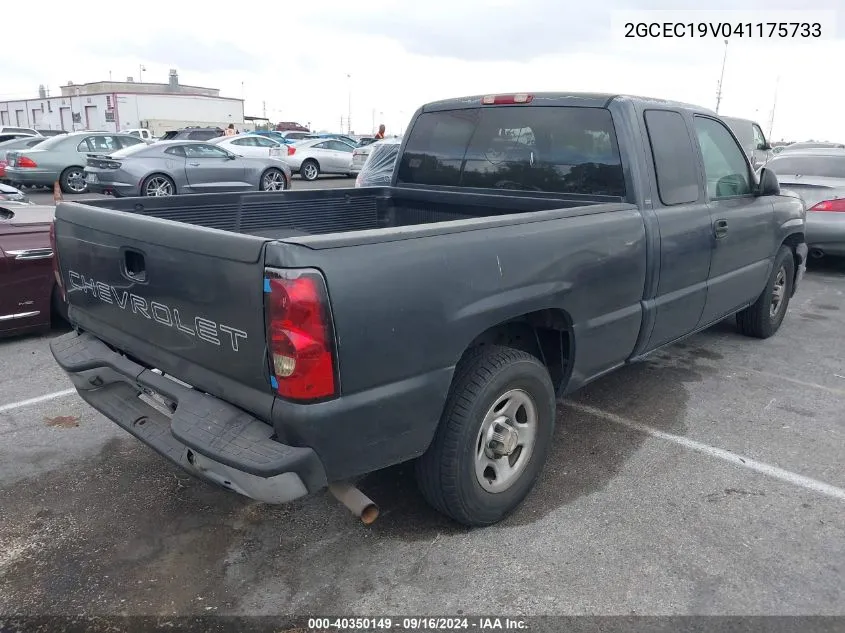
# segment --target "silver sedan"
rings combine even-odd
[[[167,196],[185,193],[205,193],[255,190],[268,191],[281,191],[291,188],[291,171],[286,163],[275,157],[258,158],[242,157],[209,143],[197,141],[176,140],[158,142],[151,145],[140,145],[115,152],[108,156],[93,156],[88,158],[85,170],[85,181],[90,191],[100,193],[111,193],[117,197],[130,196]]]
[[[340,140],[323,138],[300,141],[290,146],[284,159],[290,166],[293,171],[298,171],[304,180],[315,181],[320,174],[340,174],[352,176],[352,154],[354,147]]]
[[[813,149],[801,151],[782,152],[768,162],[767,167],[777,174],[783,193],[790,192],[803,200],[807,210],[805,233],[811,257],[818,258],[826,255],[845,256],[845,149]]]

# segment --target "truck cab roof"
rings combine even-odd
[[[614,101],[623,101],[636,102],[668,108],[714,114],[711,110],[695,105],[676,101],[617,93],[541,92],[527,93],[500,93],[496,95],[477,95],[466,97],[445,99],[429,103],[422,107],[421,111],[425,112],[466,108],[476,108],[483,104],[485,97],[525,95],[530,96],[530,104],[536,106],[572,106],[606,108]]]

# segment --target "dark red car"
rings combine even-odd
[[[58,319],[66,316],[66,305],[58,289],[53,269],[53,252],[50,242],[50,229],[55,209],[51,206],[2,202],[0,206],[0,336],[19,334],[48,328]]]

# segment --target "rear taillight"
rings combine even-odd
[[[57,245],[55,231],[55,220],[50,224],[49,235],[50,245],[53,253],[52,262],[53,273],[58,287],[61,294],[62,300],[66,301],[66,296],[61,277],[58,256]]]
[[[832,212],[845,212],[845,197],[840,199],[826,200],[818,203],[809,209],[809,211]]]
[[[533,99],[533,95],[522,93],[524,94],[496,95],[489,95],[482,98],[482,104],[487,105],[500,105],[523,104],[530,103]]]
[[[329,398],[337,395],[337,384],[334,353],[334,337],[325,282],[321,274],[315,269],[283,270],[265,269],[264,291],[265,295],[265,319],[267,331],[267,341],[270,358],[271,383],[280,396],[296,401],[309,401]]]
[[[30,158],[25,156],[19,156],[16,162],[18,168],[37,168],[37,163]]]
[[[296,148],[292,146],[287,146],[287,155],[290,156],[294,155],[296,150]]]

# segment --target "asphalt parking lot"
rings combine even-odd
[[[497,526],[481,530],[461,529],[428,508],[416,491],[409,467],[401,466],[370,475],[359,486],[382,506],[378,522],[366,528],[325,493],[284,506],[262,505],[191,479],[83,403],[49,354],[48,341],[59,333],[0,340],[0,612],[107,614],[484,614],[845,614],[845,346],[845,261],[832,261],[811,267],[778,335],[764,342],[741,337],[730,320],[595,382],[559,407],[554,447],[539,484],[517,513]],[[318,186],[352,186],[348,179],[330,179]]]

